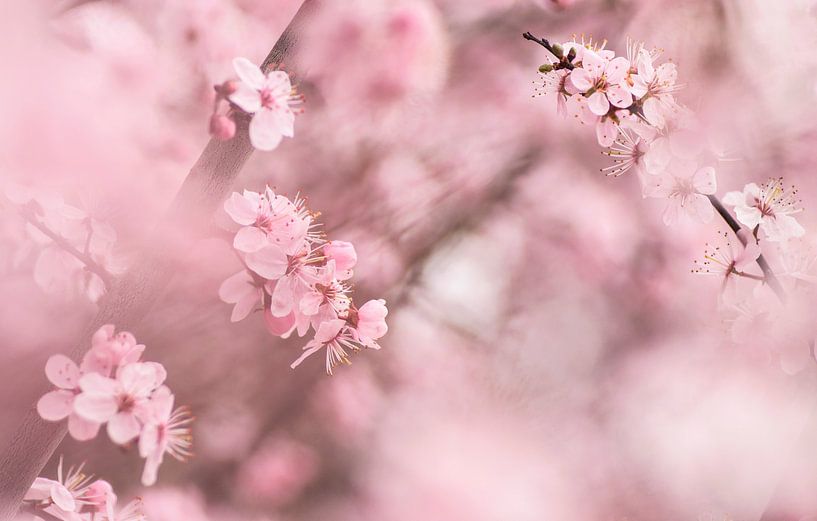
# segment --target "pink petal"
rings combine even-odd
[[[273,316],[280,317],[286,316],[292,311],[295,298],[292,289],[291,283],[288,277],[278,281],[272,293],[271,298],[270,310]]]
[[[607,82],[610,84],[619,84],[625,77],[630,68],[630,63],[625,57],[618,57],[613,59],[606,65],[605,74],[607,78]]]
[[[229,95],[229,100],[238,106],[243,110],[249,113],[258,113],[262,108],[260,93],[256,90],[243,83],[241,83],[236,86],[236,91]]]
[[[296,319],[294,313],[291,313],[285,317],[274,317],[268,308],[264,313],[265,326],[270,333],[275,336],[281,336],[288,335],[294,328]]]
[[[642,49],[639,53],[637,64],[638,75],[647,83],[651,83],[655,77],[655,70],[652,63],[652,58],[650,54],[646,49]]]
[[[258,217],[258,206],[251,200],[238,193],[234,192],[224,204],[224,208],[227,214],[237,223],[246,226],[254,224]]]
[[[593,78],[599,78],[604,72],[607,62],[604,58],[595,52],[589,49],[584,52],[582,60],[582,69],[586,70]],[[575,70],[572,72],[575,74]]]
[[[610,105],[609,101],[604,93],[600,92],[596,92],[588,98],[588,107],[592,113],[598,116],[602,116],[606,115],[609,111]]]
[[[141,479],[141,484],[144,486],[150,486],[154,485],[157,479],[158,469],[162,462],[163,453],[156,456],[152,455],[146,458],[145,465]]]
[[[607,88],[607,97],[610,102],[613,105],[618,108],[627,108],[631,106],[633,102],[632,95],[624,87],[617,85]]]
[[[224,302],[234,304],[240,301],[249,295],[256,293],[258,291],[253,283],[253,279],[245,269],[227,278],[220,286],[218,294],[220,299]]]
[[[266,233],[257,227],[251,226],[247,226],[240,229],[234,237],[233,245],[236,250],[247,253],[257,251],[261,249],[269,243]]]
[[[51,488],[51,492],[50,496],[55,505],[66,512],[73,512],[76,508],[76,502],[73,496],[66,487],[58,483],[54,483]]]
[[[570,76],[570,80],[573,85],[581,92],[585,92],[591,89],[594,84],[594,80],[588,71],[583,69],[578,68],[573,70]]]
[[[692,209],[691,209],[701,222],[706,223],[711,222],[714,217],[714,209],[708,198],[703,195],[697,195],[697,194],[692,197],[691,205],[692,203]]]
[[[260,90],[264,87],[267,80],[266,76],[259,67],[249,60],[243,57],[238,57],[233,60],[233,66],[236,72],[236,73],[243,83],[256,90]]]
[[[748,227],[753,228],[763,222],[763,217],[761,212],[758,208],[754,207],[736,206],[734,209],[737,220]]]
[[[82,441],[87,441],[96,437],[100,428],[101,424],[99,423],[88,421],[76,414],[73,414],[68,417],[68,429],[69,433],[75,440]]]
[[[315,340],[323,344],[324,344],[334,339],[345,325],[346,321],[342,319],[335,319],[320,324],[315,335]]]
[[[116,392],[119,384],[114,380],[96,373],[89,373],[81,377],[79,381],[79,388],[85,393],[89,393],[97,395],[113,396]]]
[[[139,445],[139,453],[141,457],[145,458],[152,454],[155,451],[159,444],[159,432],[157,424],[153,423],[145,425],[140,433],[138,447]]]
[[[664,128],[666,121],[662,113],[660,102],[655,97],[651,97],[645,101],[643,105],[644,115],[648,122],[658,128]]]
[[[92,422],[103,423],[109,420],[118,411],[118,404],[113,396],[95,396],[82,393],[75,398],[73,405],[74,411],[84,419]]]
[[[699,193],[707,195],[715,194],[717,190],[717,185],[715,169],[711,167],[706,167],[698,170],[693,177],[693,186]]]
[[[135,415],[131,413],[123,413],[116,413],[109,421],[107,427],[107,431],[110,438],[115,444],[123,445],[136,438],[140,434],[141,427]]]
[[[304,360],[313,354],[321,349],[323,345],[317,342],[313,341],[305,346],[304,351],[299,358],[294,361],[291,365],[292,370],[293,369],[300,365]]]
[[[603,119],[605,120],[600,120],[596,126],[596,131],[598,143],[603,147],[609,147],[613,145],[618,134],[618,129],[614,122],[608,118]]]
[[[67,417],[71,412],[75,394],[67,390],[56,390],[45,394],[41,397],[36,406],[38,414],[45,420],[50,421],[60,421]]]
[[[78,385],[80,376],[80,372],[75,362],[63,355],[59,354],[50,357],[47,362],[45,368],[46,375],[50,382],[63,389],[75,389]]]
[[[260,295],[257,289],[248,294],[236,303],[231,314],[231,322],[237,322],[242,320],[248,316],[253,310],[260,299]]]
[[[119,370],[118,378],[123,388],[131,394],[138,396],[146,396],[152,391],[162,384],[166,378],[166,372],[164,368],[161,364],[153,362],[138,363],[126,365]]]
[[[667,138],[661,137],[652,142],[649,146],[649,148],[644,157],[645,170],[652,175],[658,175],[664,173],[672,158],[669,145]]]
[[[265,88],[278,92],[289,93],[292,89],[291,81],[289,75],[285,72],[280,70],[276,70],[269,73],[264,83]]]
[[[679,221],[681,209],[681,202],[678,198],[674,197],[669,199],[666,207],[663,214],[663,221],[665,225],[670,226],[675,224]]]
[[[277,280],[285,274],[288,266],[288,260],[286,254],[278,247],[274,245],[269,245],[258,251],[247,254],[245,260],[250,269],[262,277],[269,280]]]
[[[252,145],[258,150],[267,151],[273,150],[279,145],[283,138],[283,134],[280,125],[279,117],[272,110],[261,110],[254,115],[250,123],[249,132]]]

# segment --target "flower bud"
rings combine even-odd
[[[557,44],[552,44],[551,49],[552,47],[554,55],[558,58],[562,58],[564,56],[564,52],[562,47],[560,44],[556,43]]]
[[[236,124],[230,117],[219,114],[212,114],[209,124],[209,130],[210,134],[220,140],[225,141],[234,137],[236,130]]]
[[[238,87],[237,82],[230,80],[228,80],[219,85],[215,85],[214,88],[218,96],[222,98],[228,98],[231,94],[235,93]]]
[[[539,67],[539,72],[543,73],[547,73],[552,71],[554,67],[550,64],[544,64]]]
[[[324,255],[330,260],[334,260],[338,271],[344,271],[351,270],[355,266],[357,259],[356,251],[351,243],[343,241],[329,241],[324,247]]]

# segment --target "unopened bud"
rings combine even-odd
[[[552,44],[551,49],[552,47],[554,55],[558,58],[562,58],[564,54],[564,52],[562,46],[557,43],[558,44]]]
[[[228,98],[232,94],[236,92],[238,86],[236,82],[231,80],[229,80],[219,85],[215,85],[214,88],[218,96],[224,98]]]
[[[236,124],[231,118],[225,115],[217,114],[213,114],[210,119],[209,128],[210,134],[220,140],[225,141],[233,138],[236,132]]]
[[[539,72],[543,73],[547,73],[552,71],[554,67],[550,64],[544,64],[539,67]]]

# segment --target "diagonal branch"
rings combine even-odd
[[[783,303],[786,299],[786,293],[773,271],[764,257],[760,255],[756,262],[761,269],[765,277],[765,281]],[[715,195],[709,195],[708,198],[715,209],[722,218],[738,237],[740,241],[745,244],[744,239],[737,233],[742,229],[740,225],[718,199]]]
[[[80,359],[90,342],[91,334],[105,323],[114,323],[128,329],[134,329],[162,295],[172,278],[178,261],[168,251],[189,251],[195,240],[204,235],[204,230],[216,208],[227,196],[234,180],[253,152],[248,133],[248,117],[237,117],[237,131],[234,139],[224,142],[212,138],[180,188],[162,223],[131,269],[113,283],[95,318],[89,323],[83,335],[74,343],[77,347],[72,354],[73,359]],[[9,444],[0,454],[0,521],[8,521],[14,517],[25,493],[63,439],[67,430],[65,422],[51,423],[42,421],[32,405]],[[299,30],[312,11],[320,5],[321,0],[305,0],[300,8],[263,63],[262,69],[290,58],[295,47]]]

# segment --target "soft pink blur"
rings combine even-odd
[[[816,473],[817,445],[809,418],[815,402],[814,360],[787,356],[811,329],[814,299],[797,302],[783,335],[752,329],[780,310],[747,310],[745,315],[725,317],[717,311],[719,283],[689,272],[724,223],[663,225],[661,202],[642,198],[635,175],[607,179],[593,130],[557,117],[553,100],[532,97],[545,50],[520,38],[524,30],[565,42],[575,33],[592,34],[623,54],[627,35],[660,48],[678,65],[681,96],[728,145],[735,160],[718,167],[718,195],[778,175],[797,185],[806,211],[797,217],[811,235],[817,232],[817,161],[813,153],[817,135],[817,10],[807,0],[331,0],[305,26],[297,59],[285,65],[306,101],[294,131],[274,152],[256,152],[233,188],[260,191],[267,184],[292,197],[301,192],[337,243],[339,260],[355,253],[356,302],[385,298],[390,332],[378,341],[384,349],[359,353],[328,378],[317,356],[290,370],[307,339],[271,337],[259,313],[235,324],[217,292],[222,281],[240,270],[221,210],[213,217],[211,234],[190,250],[165,253],[181,259],[174,280],[134,333],[147,347],[144,358],[164,363],[177,401],[192,408],[195,458],[185,464],[167,458],[154,488],[140,488],[141,461],[135,447],[122,452],[102,436],[83,444],[67,438],[43,474],[53,476],[59,454],[112,483],[123,501],[140,494],[149,520],[525,521],[758,520],[774,493],[792,519],[817,513]],[[240,55],[260,64],[301,3],[297,0],[99,0],[83,2],[40,0],[8,6],[1,18],[3,79],[0,84],[0,182],[51,194],[115,230],[115,244],[102,247],[110,271],[124,271],[153,231],[209,137],[215,85],[234,77],[231,60]],[[13,207],[0,207],[0,340],[0,446],[6,446],[24,413],[39,399],[47,357],[69,352],[96,308],[88,289],[37,283],[39,249]],[[735,321],[745,341],[735,343]]]

